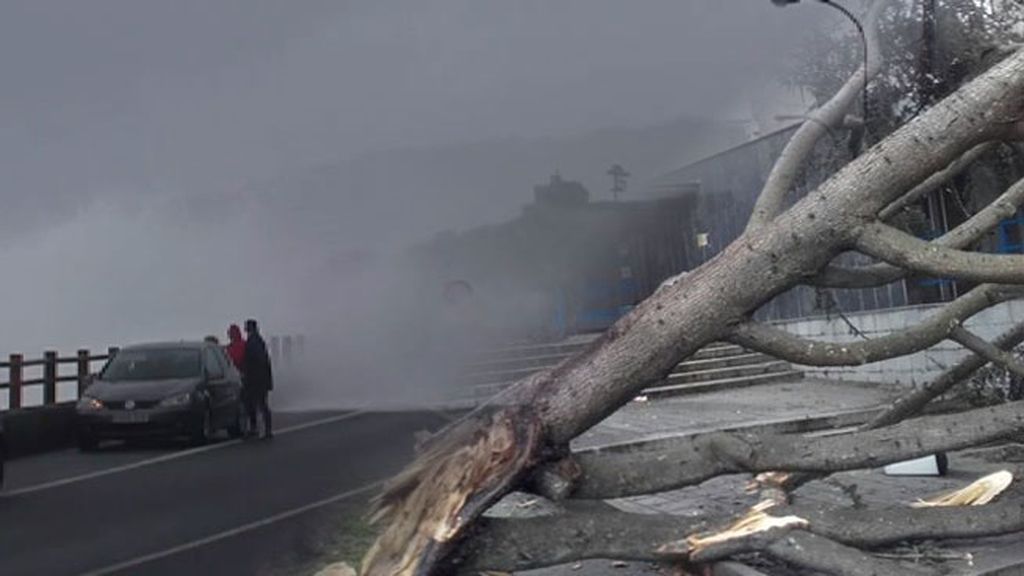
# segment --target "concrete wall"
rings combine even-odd
[[[3,418],[5,438],[9,457],[18,457],[71,446],[74,442],[74,402],[4,411],[0,416]]]
[[[912,385],[929,381],[966,354],[959,345],[947,340],[925,351],[908,356],[856,367],[805,367],[807,375],[866,382],[885,382]],[[915,325],[942,305],[920,305],[885,310],[846,314],[851,322],[870,339]],[[860,339],[840,317],[814,317],[775,322],[776,326],[803,337],[811,339],[836,342],[856,341]],[[1016,323],[1024,322],[1024,301],[1012,301],[986,310],[969,320],[965,326],[990,341]]]

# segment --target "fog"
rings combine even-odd
[[[513,217],[531,197],[531,187],[556,170],[585,183],[595,196],[606,195],[606,166],[621,161],[633,172],[635,184],[737,141],[738,127],[810,27],[835,24],[837,16],[811,3],[778,10],[767,0],[458,0],[305,0],[49,1],[7,0],[0,9],[0,174],[1,354],[124,344],[137,341],[201,337],[250,316],[260,319],[269,333],[306,333],[311,357],[298,406],[391,398],[443,378],[445,372],[420,369],[439,357],[437,318],[445,313],[439,286],[422,284],[403,261],[406,248],[443,230],[464,229]]]

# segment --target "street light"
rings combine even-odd
[[[619,195],[626,191],[626,180],[631,174],[627,171],[619,164],[615,164],[608,170],[607,174],[612,177],[613,183],[611,190],[614,200],[618,200]]]
[[[868,121],[868,101],[867,96],[868,74],[868,45],[866,35],[862,25],[855,15],[842,5],[837,3],[832,0],[816,0],[821,3],[830,6],[840,12],[854,24],[861,38],[863,49],[863,68],[864,72],[863,81],[863,92],[862,97],[863,119],[865,123]],[[797,3],[801,0],[771,0],[772,4],[781,7]]]

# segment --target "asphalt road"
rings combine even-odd
[[[276,414],[275,429],[302,428],[279,434],[271,442],[224,442],[193,451],[169,444],[109,449],[92,455],[68,450],[10,462],[7,489],[0,496],[0,573],[4,576],[30,575],[141,574],[161,576],[187,574],[250,575],[264,572],[291,549],[327,507],[321,505],[365,498],[373,491],[365,487],[394,473],[412,456],[412,432],[437,428],[445,422],[440,415],[424,413],[362,414]]]

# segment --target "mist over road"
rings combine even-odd
[[[172,447],[112,448],[93,455],[64,451],[11,462],[7,490],[0,498],[0,574],[7,576],[48,574],[53,576],[97,573],[162,575],[197,573],[236,575],[264,573],[287,552],[292,540],[304,528],[302,507],[363,488],[396,472],[412,455],[413,431],[436,428],[446,422],[440,415],[425,413],[353,414],[305,413],[279,415],[279,435],[271,442],[224,443],[208,449],[181,452]],[[231,534],[231,530],[269,520],[264,526]],[[291,511],[297,514],[278,523],[272,518]],[[224,537],[203,545],[196,543],[216,534]],[[351,497],[366,499],[373,490],[362,490]],[[287,432],[289,428],[320,421],[325,422]],[[121,570],[106,571],[121,564]]]

